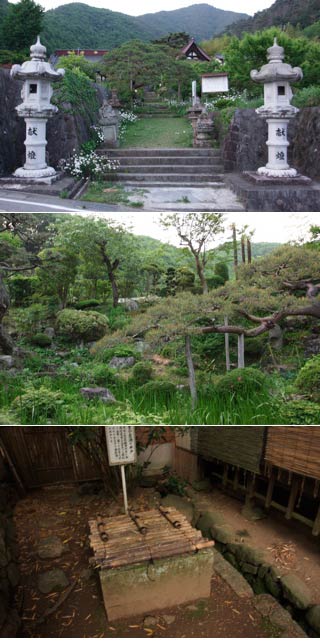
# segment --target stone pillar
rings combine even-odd
[[[268,64],[264,65],[260,71],[251,70],[251,80],[264,85],[264,105],[256,110],[257,114],[266,119],[268,126],[268,162],[265,167],[258,168],[257,173],[268,178],[294,178],[298,175],[297,171],[288,164],[287,153],[289,142],[287,136],[288,122],[300,111],[291,104],[292,92],[290,83],[299,80],[303,77],[302,71],[299,67],[293,68],[284,62],[284,49],[277,44],[277,39],[275,39],[273,46],[268,49]]]
[[[53,93],[52,82],[60,81],[64,74],[64,70],[60,69],[56,71],[46,59],[46,48],[41,44],[39,36],[36,44],[30,47],[31,60],[25,62],[21,65],[14,65],[11,70],[11,76],[23,81],[21,96],[24,101],[16,107],[17,114],[25,119],[26,127],[26,137],[25,141],[26,155],[26,161],[23,167],[17,169],[14,173],[15,177],[41,183],[52,183],[58,176],[55,169],[46,164],[46,125],[48,118],[58,111],[57,107],[50,102]]]

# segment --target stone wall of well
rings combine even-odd
[[[19,631],[20,625],[20,617],[16,605],[15,597],[20,578],[19,570],[17,561],[18,557],[15,535],[15,531],[12,513],[15,500],[15,494],[8,480],[8,474],[0,452],[0,637],[15,637]]]
[[[232,172],[253,171],[267,163],[267,148],[266,143],[268,134],[266,121],[257,115],[254,109],[237,109],[222,144],[222,153],[225,171]],[[288,159],[290,164],[304,174],[314,179],[319,179],[320,173],[319,137],[320,133],[320,107],[302,108],[297,117],[290,122],[288,130],[288,136],[291,144],[288,151]]]
[[[11,79],[9,70],[0,68],[0,94],[1,98],[0,107],[0,176],[12,173],[18,167],[25,163],[25,149],[24,145],[25,135],[25,124],[23,119],[17,116],[15,108],[21,101],[21,94],[22,82]],[[82,115],[70,113],[70,105],[65,105],[66,111],[60,111],[47,122],[47,151],[49,164],[56,167],[60,159],[70,157],[75,149],[79,149],[80,145],[90,138],[90,125]],[[98,102],[101,106],[105,95],[103,89],[96,85]]]

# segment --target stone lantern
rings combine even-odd
[[[292,92],[290,83],[300,81],[304,75],[299,67],[292,68],[290,64],[284,63],[284,49],[277,44],[277,40],[275,37],[273,46],[268,49],[268,63],[262,67],[260,71],[255,70],[251,71],[251,79],[255,82],[264,84],[264,105],[256,110],[257,114],[266,119],[268,126],[268,162],[266,166],[258,169],[257,174],[272,178],[291,178],[297,176],[297,171],[289,166],[287,159],[287,151],[289,144],[287,137],[288,122],[300,111],[295,107],[291,105]]]
[[[46,48],[42,45],[38,36],[36,44],[32,45],[30,49],[31,60],[26,61],[21,65],[14,65],[11,70],[11,77],[24,81],[21,94],[23,102],[16,107],[17,114],[25,119],[26,127],[26,137],[25,141],[26,153],[26,161],[23,167],[19,168],[14,172],[14,176],[30,181],[52,183],[57,177],[56,170],[46,164],[46,124],[48,119],[59,110],[50,101],[53,92],[52,83],[60,80],[64,74],[64,70],[60,68],[56,71],[46,59]]]

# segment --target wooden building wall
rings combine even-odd
[[[298,427],[269,427],[268,432],[266,445],[265,460],[268,465],[280,468],[301,475],[320,480],[320,427],[306,426],[300,426]]]

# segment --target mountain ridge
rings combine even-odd
[[[166,35],[170,32],[185,31],[198,40],[209,38],[220,33],[236,19],[242,20],[247,14],[221,10],[204,3],[170,11],[163,11],[135,16],[130,16],[126,14],[105,9],[96,8],[80,2],[62,5],[45,13],[42,35],[44,42],[50,50],[57,49],[95,48],[100,49],[112,49],[130,40],[137,39],[149,41]]]
[[[312,24],[320,19],[320,0],[292,0],[276,0],[268,9],[258,12],[252,17],[235,23],[226,29],[227,33],[238,36],[245,32],[256,32],[274,26],[282,27],[289,23],[294,26],[299,25],[304,28]]]

